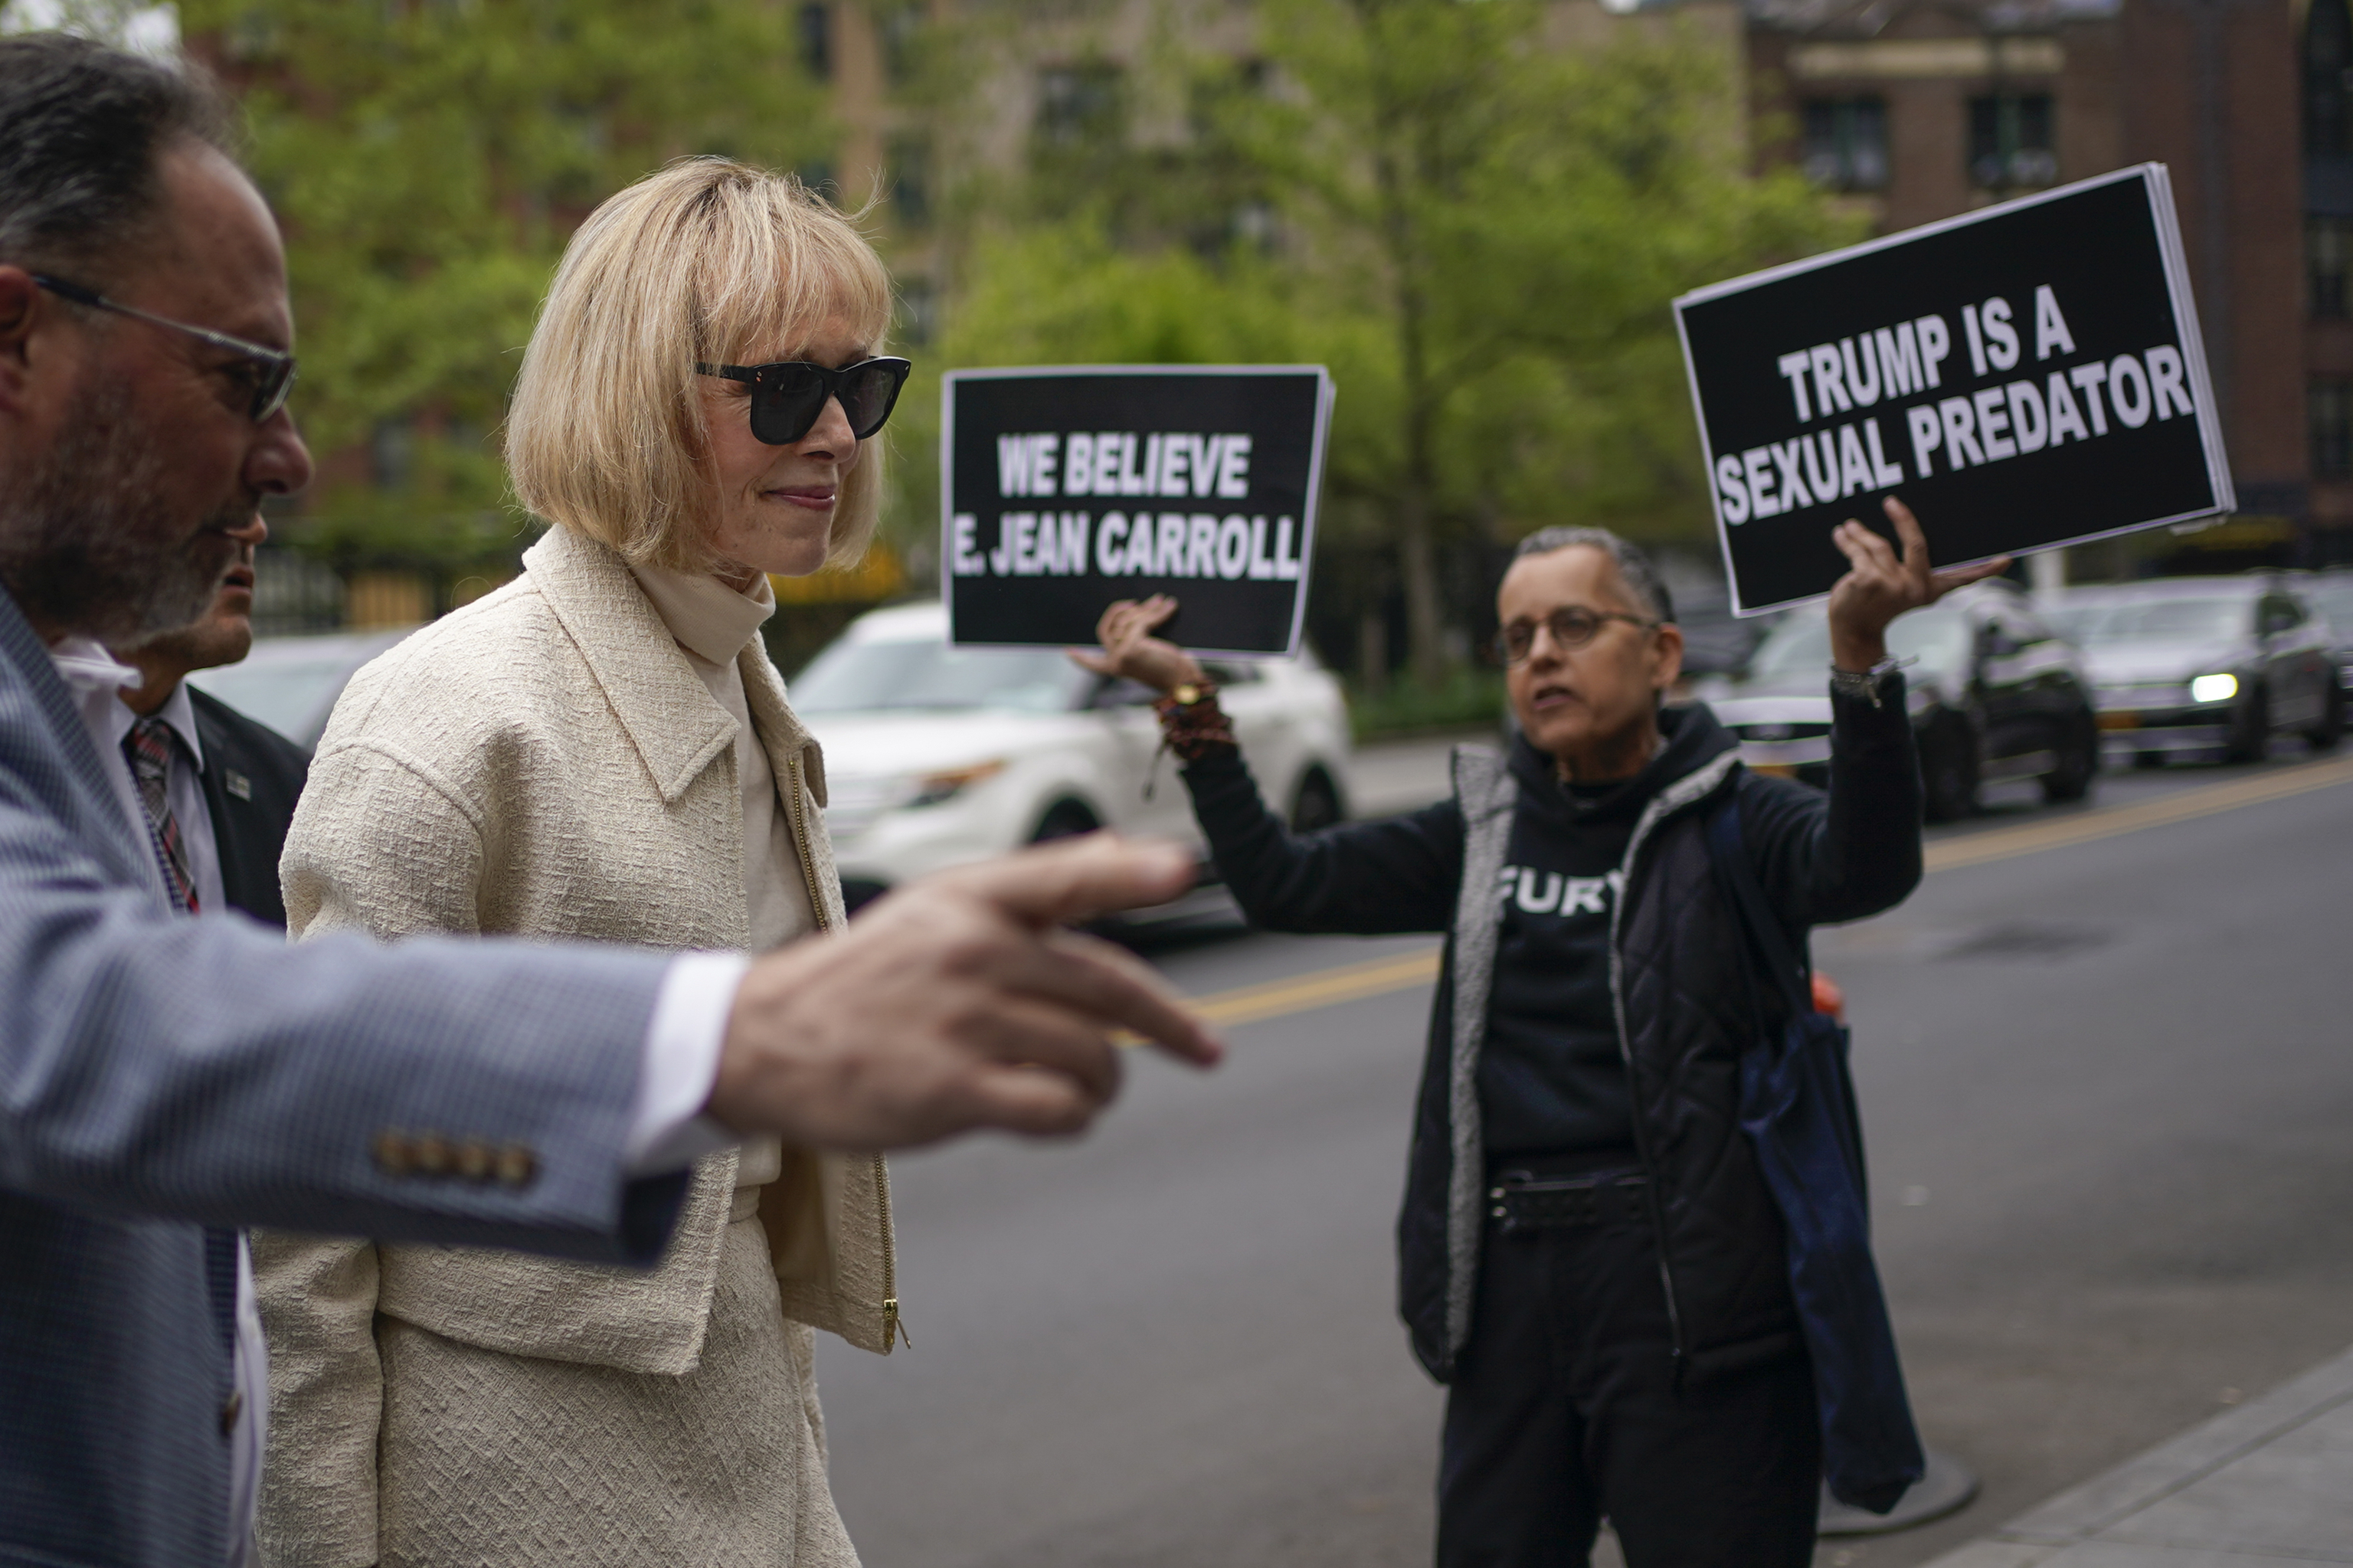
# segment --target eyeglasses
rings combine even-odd
[[[237,376],[248,392],[248,415],[257,424],[268,421],[283,408],[298,372],[293,355],[257,344],[224,333],[183,323],[114,302],[88,288],[54,277],[33,273],[32,280],[39,287],[83,306],[126,316],[193,336],[211,345],[241,356]]]
[[[857,440],[865,440],[883,428],[913,368],[910,360],[879,356],[839,369],[804,362],[777,362],[750,367],[697,363],[697,372],[741,382],[752,388],[749,417],[752,434],[765,444],[782,446],[799,441],[813,428],[828,401],[838,399]]]
[[[1607,621],[1623,621],[1647,629],[1662,624],[1659,620],[1624,612],[1596,610],[1577,605],[1554,609],[1540,621],[1516,620],[1505,625],[1497,635],[1496,649],[1506,667],[1524,663],[1533,653],[1536,631],[1541,628],[1548,631],[1556,648],[1569,652],[1590,644]]]

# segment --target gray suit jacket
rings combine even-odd
[[[237,1225],[522,1248],[571,1258],[645,1264],[658,1256],[684,1191],[685,1174],[632,1182],[620,1163],[642,1045],[665,960],[628,950],[420,938],[387,949],[355,938],[287,947],[280,935],[228,912],[190,920],[165,910],[65,687],[13,599],[0,590],[0,1568],[180,1568],[225,1561],[230,1357],[207,1291],[203,1226]]]

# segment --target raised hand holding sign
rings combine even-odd
[[[1822,596],[1843,569],[1831,529],[1856,508],[1898,488],[1937,518],[1943,552],[1964,563],[2216,515],[2234,505],[2165,169],[2149,164],[1695,291],[1675,302],[1736,609],[1750,614]]]

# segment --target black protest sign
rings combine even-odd
[[[1179,615],[1163,632],[1199,652],[1258,655],[1294,653],[1299,646],[1332,386],[1322,366],[1103,366],[952,371],[943,390],[943,581],[955,644],[1071,645],[1092,642],[1099,615],[1112,601],[1165,592],[1180,599]]]
[[[1894,492],[1919,514],[1938,565],[1955,565],[2216,514],[2234,505],[2165,167],[2149,164],[1705,289],[1675,302],[1736,609],[1752,613],[1824,595],[1848,565],[1829,538],[1836,524],[1852,516],[1892,536],[1879,501]]]

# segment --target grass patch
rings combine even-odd
[[[1507,702],[1501,672],[1472,667],[1457,670],[1439,685],[1430,687],[1403,675],[1375,694],[1351,688],[1349,698],[1353,735],[1360,741],[1499,725]]]

